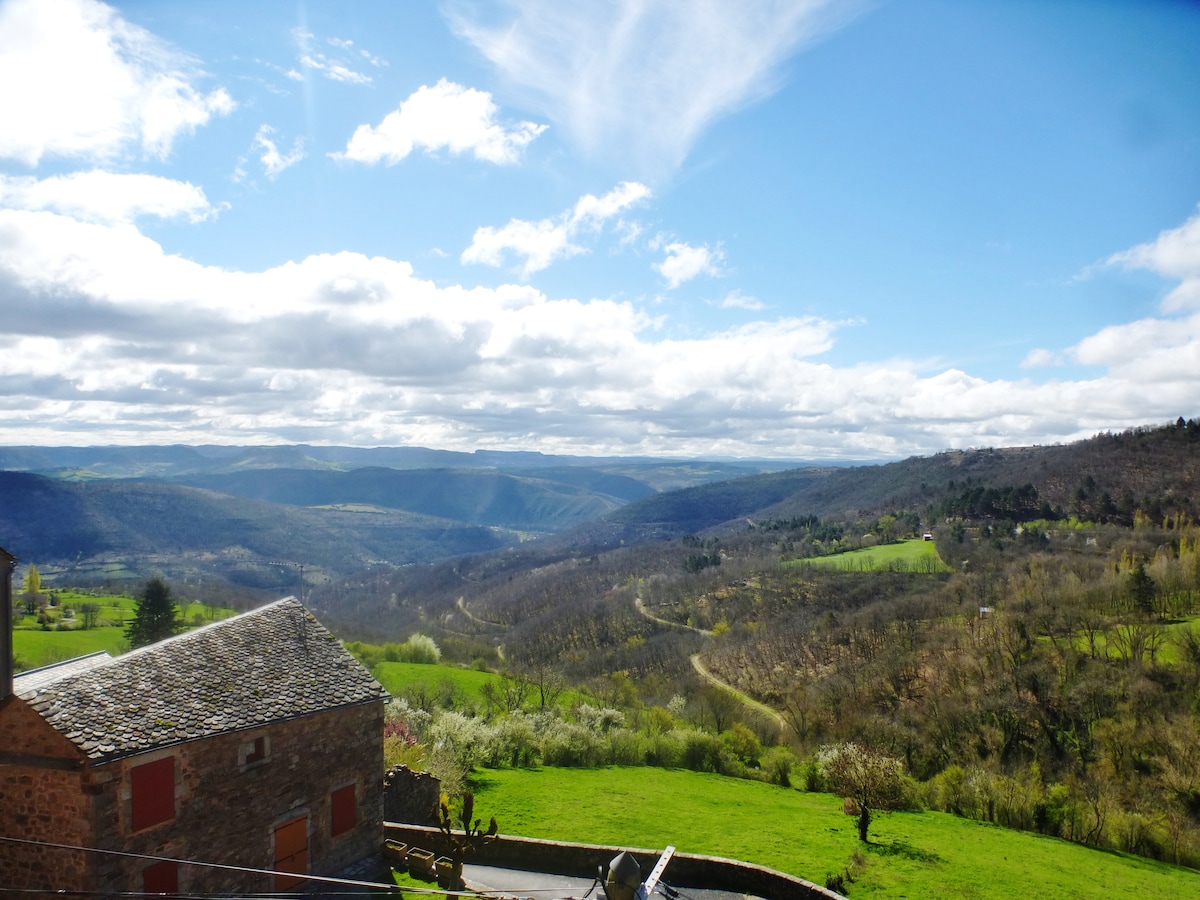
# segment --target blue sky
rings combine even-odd
[[[1200,413],[1200,6],[1181,2],[894,2],[330,3],[0,1],[0,207],[0,440],[12,444],[296,442],[538,450],[559,453],[878,459],[964,447],[1051,443]]]

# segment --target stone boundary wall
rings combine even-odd
[[[656,850],[565,842],[502,835],[497,839],[466,859],[468,863],[589,878],[595,877],[601,866],[606,871],[610,860],[624,850],[634,854],[641,866],[643,879],[649,875],[662,850]],[[663,880],[674,887],[706,888],[747,894],[769,900],[844,900],[841,895],[808,881],[757,865],[716,857],[676,853],[668,865]],[[439,856],[445,852],[442,835],[436,828],[384,822],[385,838],[430,850]]]

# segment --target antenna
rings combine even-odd
[[[268,565],[279,567],[290,567],[299,569],[299,578],[300,582],[299,599],[303,606],[305,600],[304,593],[305,586],[304,575],[305,564],[288,561],[270,561]]]

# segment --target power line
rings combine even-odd
[[[0,841],[11,843],[87,853],[95,853],[151,861],[218,869],[249,874],[278,875],[299,878],[321,883],[389,891],[402,889],[395,884],[383,883],[316,875],[168,857],[18,838],[0,835]],[[37,896],[52,894],[57,898],[74,897],[101,897],[159,898],[163,895],[131,892],[19,889],[0,886],[0,895],[19,894]],[[311,894],[304,892],[238,892],[234,894],[225,891],[212,893],[190,892],[170,895],[178,900],[207,900],[216,896],[228,900],[233,897],[244,898],[274,898],[280,900],[311,898]],[[462,890],[447,890],[404,885],[403,892],[436,896],[467,896],[485,898],[511,897],[514,892],[489,890],[480,891]],[[519,889],[515,892],[524,895],[554,893],[561,895],[563,888],[536,888],[532,889]],[[327,896],[348,896],[359,892],[322,892]],[[588,894],[596,887],[594,882]]]

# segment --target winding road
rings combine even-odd
[[[747,707],[777,723],[781,730],[787,730],[787,722],[781,714],[771,707],[758,701],[712,674],[704,665],[698,653],[690,656],[691,665],[698,675],[707,683],[729,694]],[[635,608],[638,613],[649,620],[663,626],[691,631],[707,637],[713,637],[712,631],[663,619],[654,615],[647,610],[641,597],[637,597],[634,602]]]

